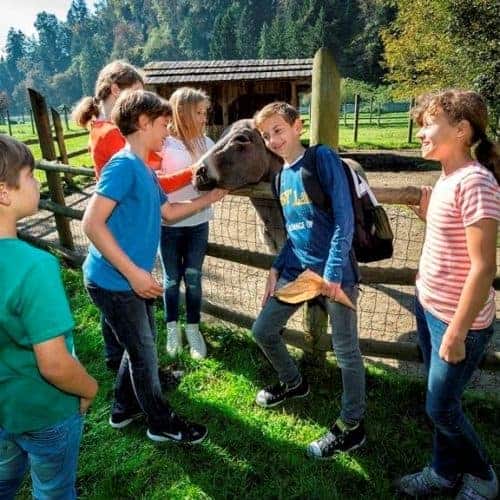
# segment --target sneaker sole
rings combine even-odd
[[[132,417],[128,419],[126,419],[118,423],[112,421],[112,420],[111,416],[108,421],[110,426],[115,429],[121,429],[127,426],[133,422],[139,419],[143,416],[142,414],[138,414],[138,415]]]
[[[269,404],[263,404],[255,400],[255,403],[260,407],[266,409],[275,407],[280,405],[289,400],[296,399],[300,399],[309,396],[310,392],[310,386],[305,394],[290,396],[292,397],[287,397],[284,399],[275,403]]]
[[[348,453],[357,449],[363,446],[366,442],[366,435],[359,444],[357,444],[346,450],[338,451],[329,456],[325,457],[321,456],[318,456],[312,453],[307,448],[307,456],[314,459],[319,460],[327,461],[337,457],[335,456],[341,453]]]
[[[150,433],[149,428],[146,433],[148,438],[153,441],[158,443],[169,442],[173,442],[181,444],[198,444],[202,442],[208,435],[208,431],[201,437],[196,440],[189,441],[176,439],[174,437],[162,436],[157,435]]]

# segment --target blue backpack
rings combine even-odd
[[[388,217],[384,209],[377,201],[367,182],[353,169],[341,159],[348,183],[352,201],[355,223],[352,245],[357,262],[365,263],[377,261],[393,257],[393,234]],[[332,213],[332,204],[328,193],[324,190],[317,172],[316,159],[316,151],[320,144],[305,149],[303,167],[301,171],[304,188],[309,198],[314,205],[325,212]],[[281,183],[281,170],[275,176],[271,184],[275,196],[279,199]]]

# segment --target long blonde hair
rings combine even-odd
[[[196,159],[206,152],[207,148],[203,130],[200,131],[199,126],[196,120],[196,110],[198,105],[203,102],[209,107],[210,101],[208,94],[203,90],[190,87],[181,87],[174,91],[170,97],[169,101],[172,107],[172,122],[170,126],[171,134],[182,141],[192,157]]]

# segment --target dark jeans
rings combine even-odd
[[[132,291],[110,291],[87,283],[87,290],[93,301],[101,311],[104,317],[124,351],[116,381],[115,390],[115,399],[112,409],[112,415],[126,414],[140,409],[146,414],[149,425],[158,427],[169,418],[171,411],[169,406],[163,397],[158,376],[158,364],[155,341],[156,333],[154,318],[153,300],[142,299]]]
[[[106,366],[114,372],[118,371],[123,355],[124,349],[117,339],[112,329],[107,322],[103,314],[101,314],[101,330],[104,341],[104,347]]]
[[[164,272],[164,284],[165,290],[164,295],[165,313],[167,322],[177,321],[179,305],[179,289],[181,280],[184,280],[186,292],[186,308],[187,324],[194,324],[199,323],[200,319],[202,292],[202,267],[207,248],[209,224],[207,222],[195,226],[177,227],[162,226],[161,233],[160,253]]]
[[[456,364],[449,363],[440,358],[439,351],[443,336],[448,325],[423,308],[417,297],[416,299],[416,317],[419,342],[422,351],[427,378],[426,411],[434,425],[434,432],[432,466],[436,473],[449,480],[455,480],[459,474],[468,473],[486,479],[490,477],[489,458],[471,424],[464,414],[461,404],[462,394],[474,371],[482,359],[493,333],[492,325],[486,329],[469,331],[465,340],[466,356],[464,360]]]
[[[329,317],[332,330],[332,344],[341,373],[343,387],[340,416],[345,423],[352,424],[356,423],[362,419],[366,410],[365,371],[363,361],[359,347],[357,320],[356,312],[336,302],[322,299]],[[302,304],[288,304],[271,296],[261,311],[252,327],[252,333],[257,343],[264,353],[277,373],[280,381],[292,385],[300,381],[301,375],[290,354],[281,333],[288,320]],[[355,305],[359,292],[358,285],[344,286],[344,290]],[[280,278],[276,288],[283,286],[286,282]]]

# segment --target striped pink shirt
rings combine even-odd
[[[465,281],[470,269],[471,264],[467,249],[465,228],[482,219],[489,218],[500,220],[500,188],[491,172],[477,162],[472,162],[448,175],[442,175],[437,182],[432,193],[427,213],[426,233],[416,283],[419,299],[424,307],[442,321],[449,323],[454,316]],[[495,299],[495,291],[492,287],[485,305],[472,324],[472,329],[480,329],[488,327],[494,319],[496,314]]]

